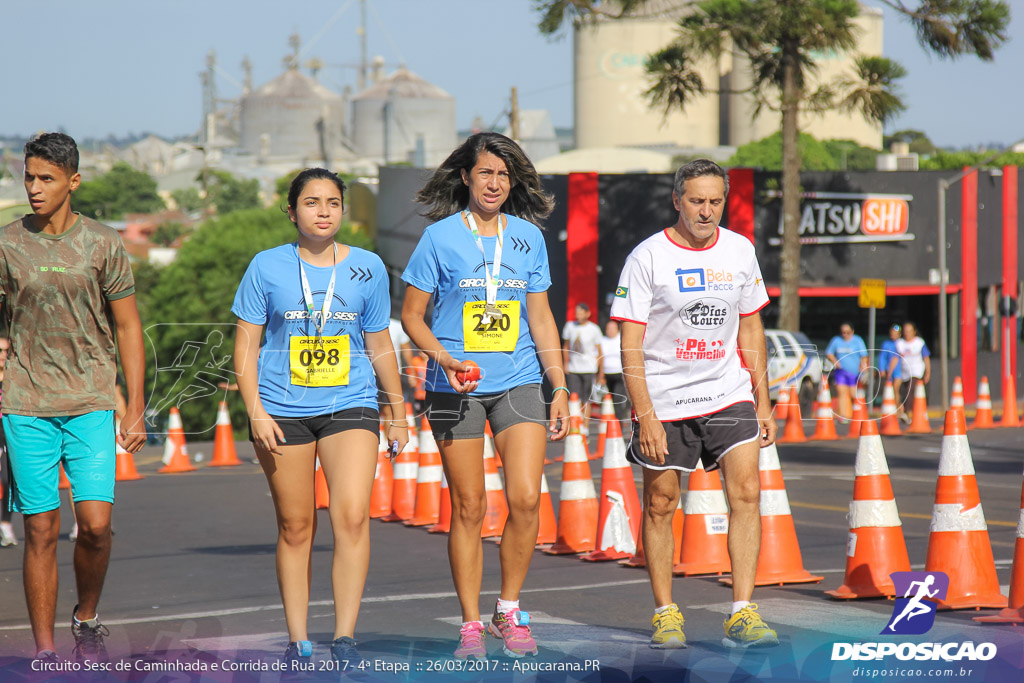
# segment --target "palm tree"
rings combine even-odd
[[[780,264],[780,328],[799,330],[800,243],[799,239],[800,171],[799,126],[801,112],[812,113],[835,107],[858,111],[870,120],[883,123],[904,108],[893,86],[906,72],[897,62],[881,57],[858,57],[854,75],[811,87],[816,72],[815,52],[851,50],[856,44],[857,28],[854,22],[862,10],[857,0],[706,0],[670,3],[665,0],[535,0],[542,33],[556,33],[566,20],[585,22],[599,15],[605,20],[641,16],[647,11],[663,12],[673,3],[682,15],[678,36],[671,44],[650,56],[646,69],[653,85],[646,93],[652,104],[668,111],[682,109],[708,90],[698,72],[697,63],[708,56],[718,59],[727,50],[743,55],[750,64],[751,84],[747,92],[756,101],[755,116],[764,108],[780,110],[783,155],[782,188],[783,237]],[[916,26],[919,40],[926,48],[945,58],[973,54],[990,61],[996,48],[1006,40],[1005,29],[1009,20],[1009,6],[1000,0],[922,0],[913,8],[900,0],[878,0],[906,16]]]

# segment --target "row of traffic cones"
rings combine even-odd
[[[1007,607],[1007,598],[1001,594],[985,520],[979,496],[962,407],[955,407],[946,412],[934,506],[925,565],[925,572],[943,571],[950,577],[946,598],[938,602],[941,609]],[[872,419],[862,424],[856,459],[854,493],[848,516],[850,525],[845,578],[841,587],[825,592],[836,599],[896,597],[891,573],[910,571],[911,567],[878,427]],[[1024,538],[1017,538],[1020,561],[1018,592],[1017,614],[1000,613],[999,620],[1024,619]],[[979,620],[997,620],[988,616]]]

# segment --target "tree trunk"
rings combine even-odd
[[[800,180],[801,156],[799,146],[799,132],[798,119],[801,90],[798,80],[798,63],[794,56],[784,57],[782,103],[782,199],[783,227],[782,248],[780,260],[780,295],[778,327],[796,332],[800,326],[800,302],[799,295],[800,273],[800,247],[799,236],[801,191]],[[788,52],[787,48],[783,46],[783,51]]]

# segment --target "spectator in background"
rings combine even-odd
[[[617,419],[621,421],[627,419],[629,412],[629,402],[622,374],[621,352],[620,325],[617,320],[609,320],[605,328],[605,333],[600,343],[602,363],[597,381],[604,385],[612,398]]]
[[[896,396],[898,396],[901,382],[901,360],[897,347],[897,342],[901,339],[902,329],[901,324],[895,323],[889,329],[889,339],[883,341],[878,360],[878,366],[882,387],[887,382],[892,382]]]
[[[578,395],[582,404],[583,425],[582,430],[585,436],[588,432],[591,399],[595,378],[602,364],[601,353],[601,345],[602,335],[599,326],[590,321],[590,308],[585,302],[578,302],[574,310],[575,320],[567,321],[562,332],[563,363],[566,369],[566,385],[570,392]]]
[[[855,334],[851,324],[844,322],[840,327],[840,334],[831,339],[826,350],[826,357],[834,366],[833,377],[838,399],[838,413],[840,417],[849,420],[852,416],[852,396],[856,389],[860,373],[868,368],[868,356],[865,343],[861,337]]]
[[[898,410],[901,420],[909,424],[912,419],[905,411],[905,406],[913,395],[917,384],[922,383],[926,386],[930,378],[930,352],[924,340],[917,336],[916,324],[912,322],[906,322],[903,326],[903,337],[896,342],[897,351],[902,358],[902,377],[906,384],[906,392],[901,398]]]

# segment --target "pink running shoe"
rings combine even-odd
[[[482,623],[476,622],[470,622],[463,625],[460,630],[460,642],[458,647],[453,654],[456,659],[464,660],[469,658],[482,659],[487,659],[487,654],[485,644],[485,632]]]
[[[503,640],[505,654],[510,657],[519,658],[529,655],[537,655],[537,646],[528,624],[530,619],[529,613],[518,609],[505,613],[501,613],[496,609],[488,628],[492,635]]]

